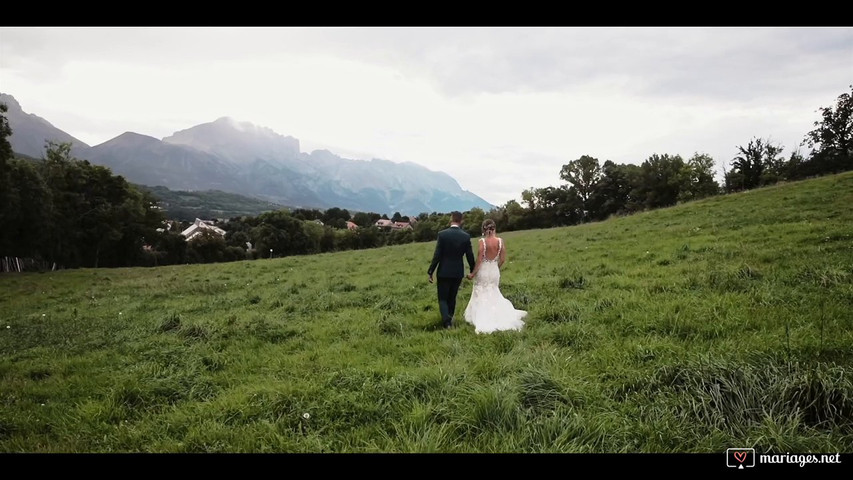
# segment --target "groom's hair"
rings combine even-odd
[[[455,223],[461,223],[463,216],[462,218],[462,213],[458,211],[454,211],[452,212],[451,213],[451,221]]]

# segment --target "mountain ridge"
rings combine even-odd
[[[0,102],[9,105],[7,116],[13,133],[9,139],[14,152],[38,158],[44,156],[45,141],[70,142],[74,156],[105,167],[137,184],[189,191],[216,190],[238,194],[296,208],[340,208],[381,213],[399,212],[410,215],[433,212],[465,211],[477,207],[488,210],[494,206],[473,193],[463,189],[455,179],[446,173],[432,170],[413,162],[398,163],[378,158],[366,160],[344,158],[326,149],[302,152],[298,138],[280,134],[269,128],[226,116],[176,132],[162,139],[129,131],[95,146],[90,146],[57,128],[41,117],[25,113],[13,96],[0,93]]]

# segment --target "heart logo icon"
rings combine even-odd
[[[743,451],[745,452],[734,452],[734,456],[737,461],[741,463],[742,463],[746,460],[747,452]]]

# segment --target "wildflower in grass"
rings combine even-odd
[[[306,412],[301,415],[303,421],[298,423],[299,433],[303,435],[307,433],[308,425],[308,421],[310,418],[310,414]]]

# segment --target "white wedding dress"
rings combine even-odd
[[[505,330],[520,330],[524,324],[523,318],[527,315],[527,311],[515,309],[511,302],[502,295],[499,288],[500,282],[500,270],[498,264],[502,243],[499,237],[497,254],[490,260],[485,259],[485,242],[483,238],[483,256],[480,260],[481,264],[474,280],[471,297],[464,313],[465,320],[475,326],[476,333],[488,333]]]

